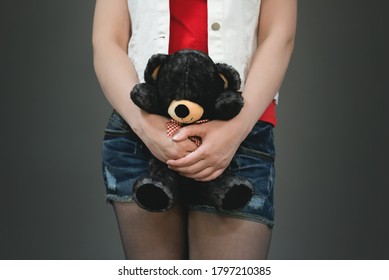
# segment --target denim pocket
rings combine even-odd
[[[237,152],[238,155],[250,157],[259,157],[267,161],[274,162],[275,156],[274,136],[273,131],[273,127],[270,123],[259,121],[254,127],[250,133],[242,143],[239,148]]]
[[[132,187],[135,180],[140,176],[146,173],[150,156],[149,152],[137,135],[132,130],[130,127],[118,113],[115,110],[110,117],[105,130],[103,143],[102,156],[103,175],[107,193],[107,198],[118,200],[131,200]]]
[[[108,121],[107,125],[105,129],[105,137],[113,136],[117,136],[131,134],[135,134],[130,127],[122,117],[115,111],[113,111]]]
[[[107,125],[104,132],[103,149],[104,147],[103,154],[104,158],[109,156],[111,160],[116,161],[129,155],[144,158],[149,152],[148,150],[140,139],[133,131],[123,118],[114,110],[110,117]]]
[[[147,174],[149,158],[144,153],[139,143],[131,140],[126,136],[118,136],[103,141],[103,151],[102,160],[103,176],[107,191],[107,195],[120,196],[125,196],[128,198],[131,196],[133,184],[138,177]]]

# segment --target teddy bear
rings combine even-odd
[[[148,113],[161,115],[171,119],[166,123],[168,136],[173,135],[181,126],[199,124],[203,122],[215,120],[228,120],[236,116],[244,105],[244,100],[239,90],[241,82],[239,74],[233,67],[224,63],[216,63],[205,53],[190,49],[186,49],[170,54],[155,54],[149,59],[144,72],[144,78],[145,82],[135,85],[130,94],[131,98],[136,105]],[[149,163],[148,174],[137,179],[133,187],[133,197],[139,206],[149,211],[159,212],[171,209],[179,197],[188,203],[193,204],[209,205],[221,211],[233,211],[244,207],[254,194],[254,189],[249,179],[235,176],[229,167],[218,177],[210,181],[202,182],[187,178],[168,168],[166,164],[153,157]],[[197,137],[190,137],[197,145],[201,145],[201,139]]]

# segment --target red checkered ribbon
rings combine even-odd
[[[183,127],[183,124],[173,119],[170,119],[166,124],[167,132],[167,136],[170,137],[171,137],[178,132],[181,127]],[[193,141],[197,146],[200,146],[202,142],[202,141],[201,137],[195,136],[190,136],[189,139]],[[210,120],[204,119],[206,120],[201,120],[194,123],[196,124],[200,124],[206,122]]]

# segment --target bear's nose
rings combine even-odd
[[[188,124],[193,123],[199,120],[202,116],[204,112],[204,109],[198,104],[188,100],[173,100],[169,106],[168,109],[168,115],[173,119],[180,123],[184,124]]]
[[[187,106],[182,104],[181,104],[177,106],[176,107],[174,110],[176,115],[180,118],[184,118],[188,116],[190,112]]]

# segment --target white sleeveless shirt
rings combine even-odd
[[[243,86],[245,82],[252,58],[257,46],[258,22],[261,0],[207,0],[208,12],[208,53],[215,63],[226,63],[232,65],[240,74]],[[169,8],[169,0],[128,0],[128,7],[130,12],[132,33],[128,48],[128,54],[133,63],[138,74],[140,82],[144,81],[143,74],[148,60],[153,54],[160,53],[168,54],[169,40],[170,17]]]

